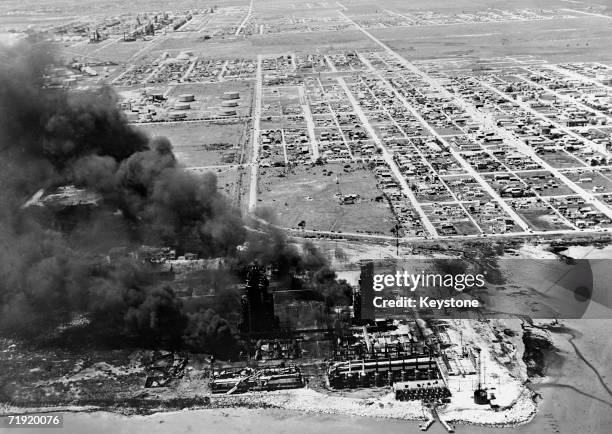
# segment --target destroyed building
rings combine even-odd
[[[179,379],[184,376],[184,372],[188,362],[187,356],[179,353],[164,351],[153,353],[152,361],[146,366],[146,373],[145,388],[158,387],[164,387],[174,379]]]
[[[240,332],[248,334],[255,333],[268,332],[279,328],[279,321],[275,315],[273,294],[269,291],[269,280],[266,271],[263,267],[255,266],[251,266],[247,274],[246,287],[245,289],[246,293],[242,298],[242,320],[240,326]]]
[[[286,367],[261,369],[254,369],[250,368],[227,370],[213,372],[210,384],[211,391],[214,393],[224,393],[229,394],[238,393],[242,393],[250,391],[266,391],[297,388],[303,387],[305,383],[300,368],[293,366]]]

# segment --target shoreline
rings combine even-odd
[[[155,415],[218,409],[223,410],[241,409],[256,410],[274,409],[295,412],[301,414],[311,414],[360,417],[375,419],[404,420],[414,422],[426,421],[425,407],[418,401],[395,401],[392,392],[378,398],[356,398],[328,395],[308,388],[274,392],[258,392],[230,397],[202,397],[202,399],[209,398],[208,404],[180,407],[164,407],[163,403],[171,400],[160,400],[160,405],[146,409],[139,407],[97,406],[86,406],[72,405],[66,406],[36,407],[8,406],[0,412],[3,416],[39,413],[55,413],[59,412],[76,413],[107,413],[127,417],[141,416],[145,417]],[[446,422],[466,426],[474,425],[492,428],[510,428],[530,423],[537,414],[537,403],[527,396],[522,397],[523,403],[531,403],[529,414],[519,413],[514,420],[503,422],[483,422],[480,417],[472,417],[446,418],[444,408],[439,408],[440,414]],[[476,410],[500,417],[515,411],[516,404],[509,408],[498,412],[491,410]],[[453,414],[462,410],[452,410]]]

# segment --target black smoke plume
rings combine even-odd
[[[81,314],[110,333],[144,339],[144,344],[159,345],[180,341],[189,319],[173,290],[159,281],[147,264],[128,257],[109,263],[101,257],[112,246],[136,247],[144,244],[173,247],[180,252],[193,252],[205,257],[229,255],[245,240],[241,216],[218,191],[214,174],[197,177],[180,169],[174,156],[171,143],[163,138],[152,139],[130,126],[117,107],[116,95],[107,87],[90,91],[72,92],[46,86],[46,78],[55,58],[47,46],[22,44],[0,49],[0,331],[28,337],[52,330]],[[22,206],[38,190],[52,191],[63,185],[72,185],[100,195],[101,202],[94,212],[79,216],[68,228],[57,213]]]
[[[310,273],[324,292],[332,288],[335,275],[328,269],[325,259],[310,245],[301,252],[289,244],[281,232],[267,228],[257,230],[255,235],[246,232],[240,214],[218,190],[214,174],[194,175],[179,168],[170,143],[166,138],[151,138],[129,125],[117,106],[116,96],[110,87],[74,92],[47,86],[47,77],[54,62],[54,54],[46,45],[21,44],[0,48],[0,332],[28,338],[43,335],[79,318],[86,318],[94,328],[110,336],[120,336],[148,346],[190,346],[197,349],[220,348],[233,352],[238,345],[235,333],[223,315],[236,313],[202,309],[194,313],[148,263],[127,256],[110,261],[105,258],[111,248],[123,247],[130,249],[144,245],[173,247],[179,253],[195,253],[203,257],[225,257],[241,266],[255,260],[261,265],[276,264],[280,274]],[[41,189],[48,192],[67,184],[98,194],[101,200],[93,210],[71,215],[24,204]],[[237,249],[246,243],[249,249]]]

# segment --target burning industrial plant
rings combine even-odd
[[[240,310],[240,303],[215,303],[215,308],[190,305],[190,301],[178,297],[170,279],[165,278],[152,261],[142,260],[142,255],[126,254],[145,246],[169,246],[175,252],[203,258],[225,258],[229,269],[237,270],[251,262],[274,266],[281,274],[311,272],[318,284],[324,286],[335,282],[335,276],[315,249],[307,246],[304,254],[287,243],[283,234],[266,225],[247,233],[241,214],[218,190],[215,174],[195,175],[183,170],[177,162],[169,140],[157,137],[152,139],[129,125],[117,107],[116,95],[107,87],[84,91],[70,92],[47,85],[45,74],[56,59],[46,46],[22,43],[2,48],[0,55],[0,273],[0,333],[28,338],[53,335],[57,330],[80,319],[103,340],[149,346],[184,347],[228,355],[238,351],[236,328],[224,318]]]

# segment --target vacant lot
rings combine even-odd
[[[559,230],[570,229],[567,225],[563,223],[559,217],[551,211],[540,209],[521,209],[516,212],[521,218],[535,230],[545,231],[552,230]]]
[[[240,122],[224,124],[218,124],[210,122],[180,122],[176,123],[149,125],[144,125],[140,128],[152,136],[167,136],[173,144],[175,153],[180,162],[187,167],[195,167],[238,163],[242,146],[246,140],[247,131],[246,122]]]
[[[387,203],[380,200],[381,193],[376,186],[376,181],[372,173],[355,165],[345,170],[341,164],[328,164],[328,165],[296,170],[291,169],[285,176],[283,169],[262,169],[259,186],[260,194],[259,206],[269,207],[274,209],[282,226],[295,228],[302,221],[306,221],[306,229],[353,232],[362,231],[389,234],[395,220]],[[360,195],[354,204],[341,204],[341,197],[353,194]]]
[[[408,59],[458,57],[478,59],[502,56],[533,55],[551,61],[561,62],[571,59],[578,61],[596,58],[610,60],[609,39],[609,19],[574,13],[575,18],[565,18],[550,20],[522,21],[514,21],[498,23],[462,24],[443,26],[428,26],[394,27],[383,29],[373,29],[371,33]]]

